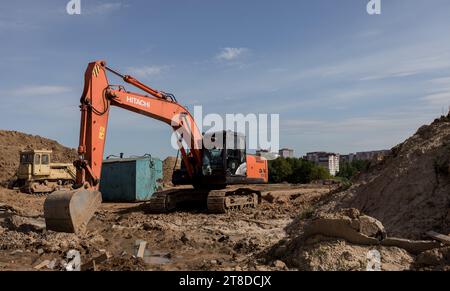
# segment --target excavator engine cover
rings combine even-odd
[[[57,191],[49,195],[44,202],[44,213],[47,230],[70,233],[78,233],[83,231],[94,214],[99,207],[102,201],[101,193],[98,191],[82,189],[76,189],[78,190],[64,191]]]

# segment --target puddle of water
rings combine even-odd
[[[166,264],[170,262],[170,259],[164,257],[154,256],[144,256],[144,261],[148,264]]]
[[[144,253],[144,257],[143,259],[147,264],[160,265],[166,264],[171,262],[171,259],[167,257],[168,253],[169,252],[165,252],[157,250],[152,250],[146,249]],[[136,254],[138,250],[138,246],[141,241],[142,240],[137,240],[134,245],[134,253]]]
[[[170,259],[166,257],[168,253],[155,250],[155,251],[146,250],[144,254],[144,261],[148,264],[166,264],[171,262],[171,259]]]

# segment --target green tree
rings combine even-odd
[[[341,164],[339,174],[338,172],[337,177],[340,177],[345,178],[350,180],[354,177],[359,173],[367,170],[370,166],[370,161],[366,160],[353,160],[351,163],[347,162]]]
[[[287,179],[292,173],[292,168],[290,164],[287,160],[287,159],[282,158],[278,158],[278,159],[270,161],[269,162],[269,182],[273,183],[277,183],[288,182]]]
[[[322,167],[318,166],[311,162],[303,159],[295,158],[279,158],[275,160],[269,161],[269,182],[274,183],[288,182],[289,183],[304,184],[309,183],[314,180],[320,180],[332,178],[331,177],[328,170]]]
[[[332,177],[329,172],[328,170],[321,166],[314,166],[312,169],[310,176],[310,181],[319,180],[324,180],[329,179]]]

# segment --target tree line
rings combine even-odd
[[[360,172],[368,169],[370,165],[370,161],[356,160],[349,162],[341,163],[339,173],[334,177],[329,173],[328,169],[302,158],[280,158],[282,157],[269,161],[269,183],[282,183],[284,182],[296,184],[306,184],[316,180],[338,179],[341,180],[350,180]]]

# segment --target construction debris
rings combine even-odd
[[[49,260],[45,260],[43,261],[34,267],[34,269],[39,270],[43,268],[44,267],[49,267],[47,266],[51,263],[50,262]]]
[[[447,245],[450,245],[450,236],[445,235],[437,233],[433,231],[430,231],[426,233],[429,237],[441,242]]]
[[[86,263],[81,266],[81,271],[93,270],[96,271],[96,265],[99,264],[103,263],[109,259],[111,257],[106,253],[104,253]]]
[[[138,244],[138,249],[136,257],[139,258],[144,258],[146,248],[147,244],[147,242],[145,241],[140,241]]]

